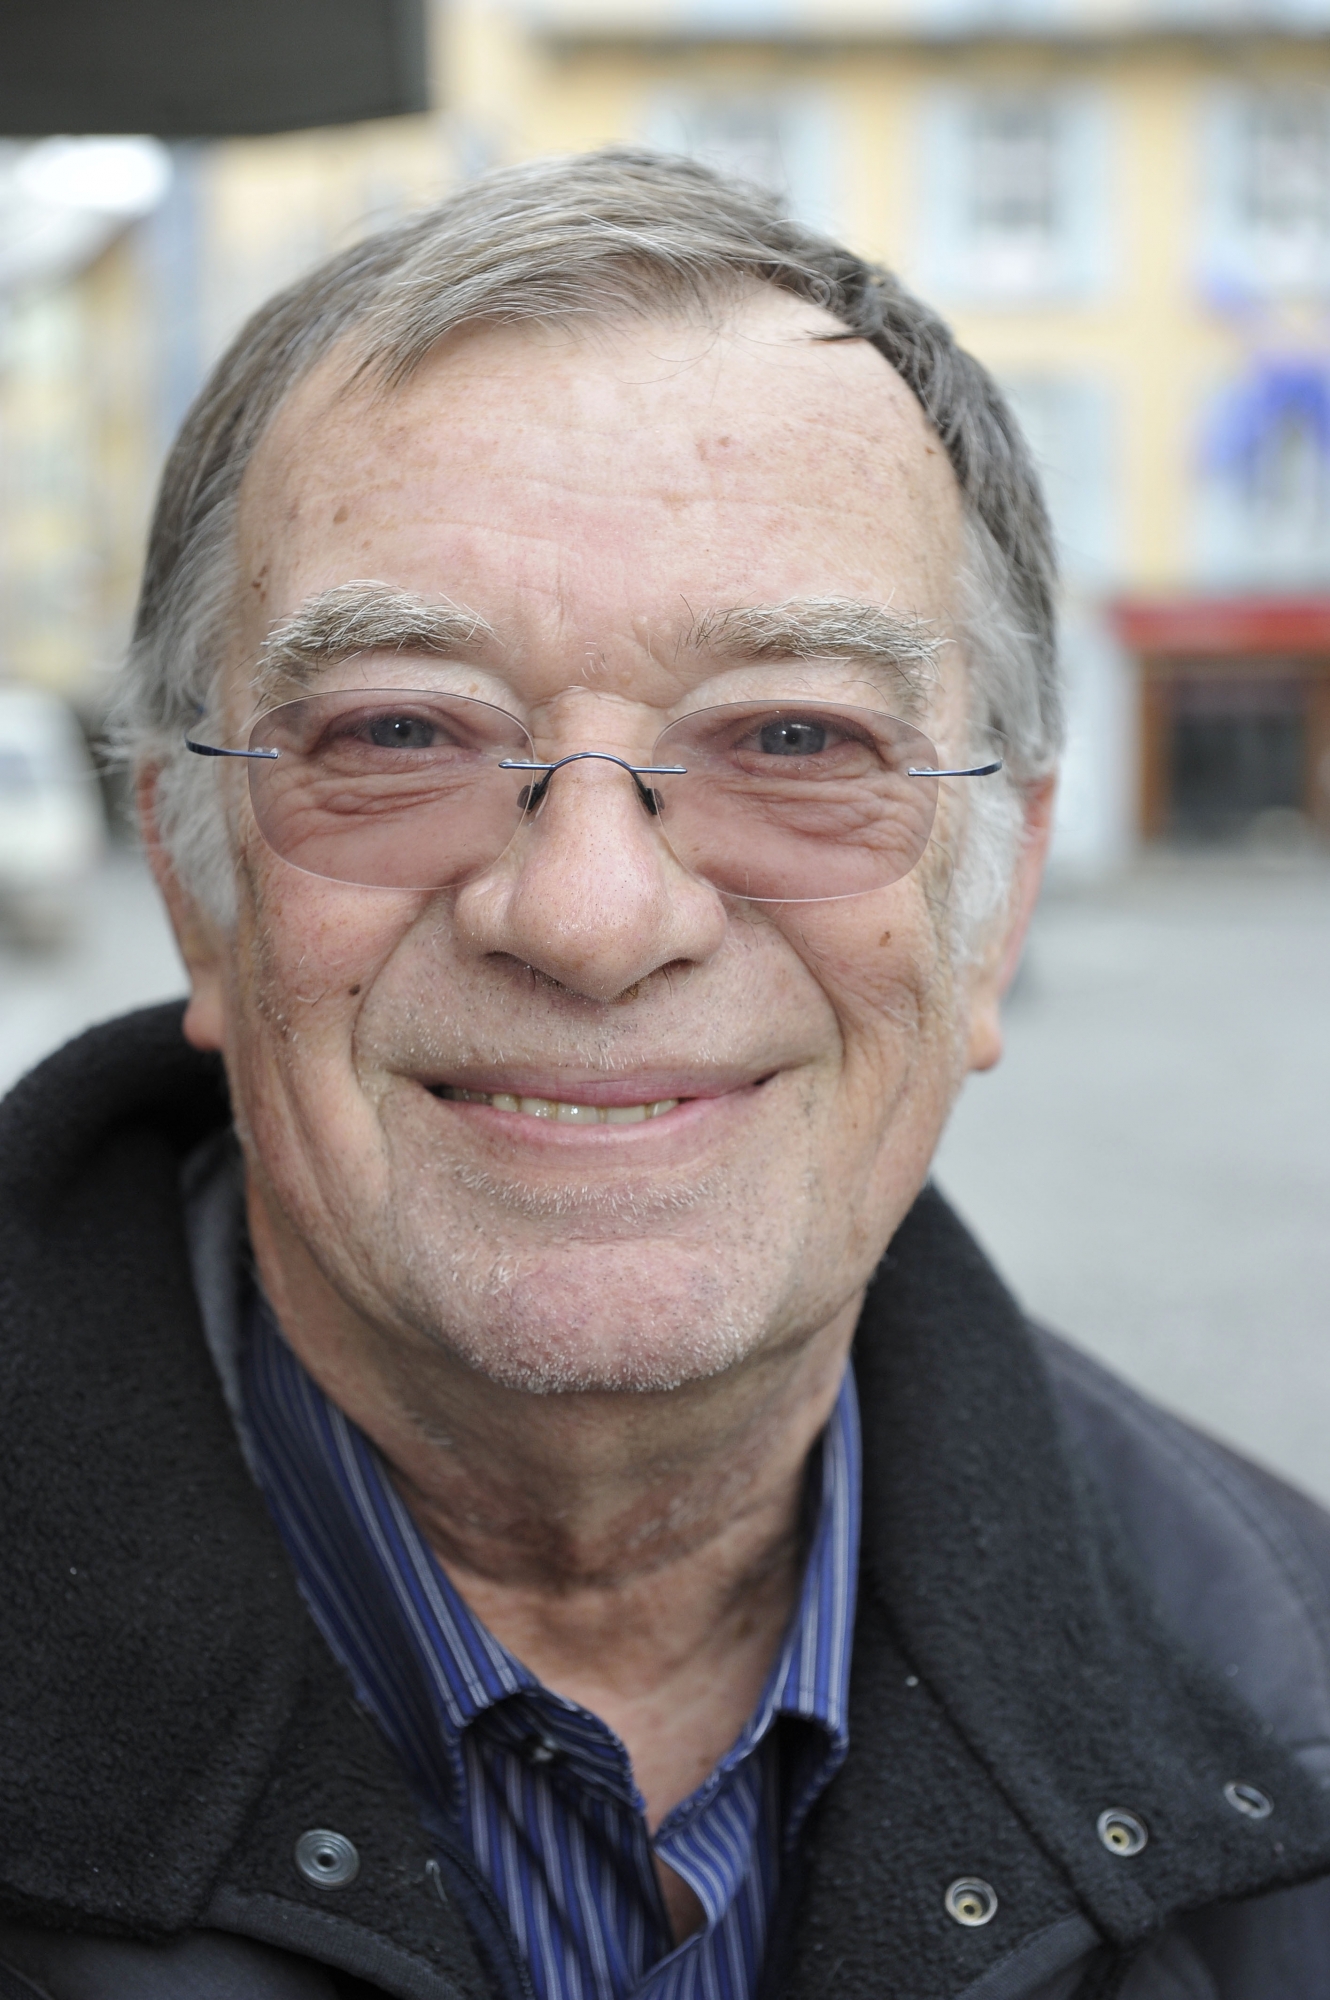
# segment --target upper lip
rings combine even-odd
[[[423,1080],[432,1089],[450,1088],[603,1107],[635,1105],[673,1099],[717,1097],[764,1080],[771,1067],[734,1069],[645,1068],[628,1075],[591,1077],[518,1066],[509,1069],[465,1067]]]

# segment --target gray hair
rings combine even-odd
[[[405,381],[444,336],[467,323],[572,322],[714,307],[756,280],[826,309],[852,337],[874,345],[912,390],[946,450],[965,501],[969,547],[959,635],[971,669],[973,743],[1002,754],[1010,783],[972,787],[964,861],[951,883],[953,937],[965,937],[1004,897],[1020,821],[1019,789],[1052,769],[1063,730],[1055,635],[1055,556],[1038,480],[1011,412],[989,373],[959,346],[945,323],[887,271],[793,220],[761,190],[732,184],[696,161],[619,148],[505,168],[468,184],[439,204],[359,242],[268,302],[243,327],[189,411],[164,469],[116,717],[116,738],[131,763],[158,765],[161,834],[184,881],[219,918],[234,910],[232,872],[213,774],[183,752],[182,737],[211,706],[234,602],[234,532],[239,487],[252,453],[284,397],[340,342],[359,377],[387,390]]]

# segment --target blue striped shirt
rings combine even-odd
[[[625,1745],[598,1717],[541,1685],[471,1612],[424,1541],[368,1438],[313,1383],[260,1301],[252,1315],[241,1369],[245,1416],[260,1482],[315,1619],[427,1802],[453,1819],[504,1909],[540,2000],[750,2000],[756,1988],[783,1863],[806,1814],[844,1759],[860,1504],[860,1439],[853,1376],[848,1370],[830,1423],[810,1464],[808,1553],[799,1602],[761,1698],[735,1743],[700,1786],[649,1833]],[[706,1918],[700,1931],[674,1946],[652,1857],[658,1855],[696,1893]]]

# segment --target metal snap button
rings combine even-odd
[[[1096,1823],[1098,1836],[1105,1848],[1117,1856],[1129,1858],[1140,1853],[1147,1845],[1149,1837],[1148,1828],[1140,1817],[1127,1809],[1113,1808],[1101,1812]]]
[[[998,1897],[992,1886],[981,1878],[967,1877],[957,1879],[946,1890],[944,1900],[945,1910],[954,1920],[965,1927],[979,1927],[988,1923],[995,1915],[998,1905]]]
[[[527,1761],[534,1766],[545,1766],[553,1762],[562,1755],[561,1747],[554,1738],[543,1732],[538,1732],[526,1740],[524,1748]]]
[[[311,1829],[302,1834],[296,1843],[294,1853],[297,1868],[307,1882],[322,1889],[337,1889],[350,1883],[359,1872],[360,1860],[355,1845],[341,1833],[326,1829]]]
[[[1254,1820],[1267,1819],[1273,1811],[1273,1801],[1256,1786],[1244,1781],[1230,1781],[1223,1786],[1223,1796],[1234,1810]]]

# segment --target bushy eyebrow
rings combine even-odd
[[[864,600],[823,597],[705,611],[680,637],[679,651],[731,664],[835,658],[860,663],[906,710],[922,710],[938,678],[937,653],[946,642],[920,617]],[[430,599],[374,580],[351,580],[314,595],[268,634],[258,654],[253,679],[255,693],[264,700],[307,688],[322,670],[366,652],[415,652],[457,659],[495,641],[495,632],[483,615],[445,598]]]
[[[472,652],[495,637],[484,617],[445,598],[431,599],[372,580],[351,580],[310,597],[287,619],[270,631],[259,653],[254,672],[255,691],[263,697],[305,687],[321,670],[364,652],[416,652],[451,657]]]
[[[696,618],[682,638],[682,649],[732,663],[833,658],[859,662],[905,704],[916,710],[923,708],[938,679],[937,655],[948,639],[935,633],[923,618],[864,600],[821,597],[709,611]]]

